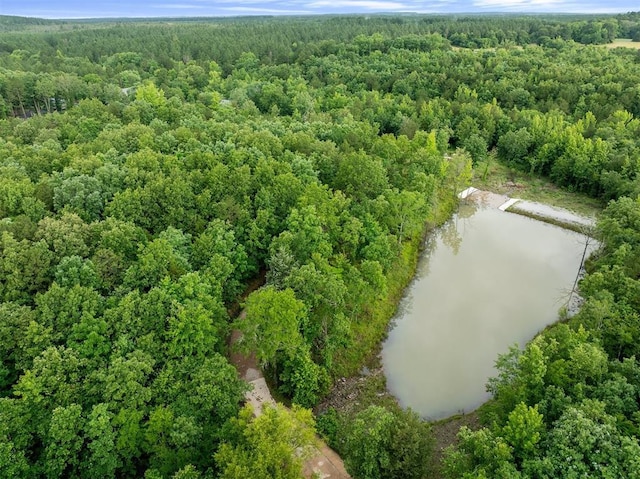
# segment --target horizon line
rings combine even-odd
[[[11,17],[41,20],[67,21],[82,20],[140,20],[149,19],[160,20],[164,19],[171,20],[190,19],[243,18],[266,17],[315,17],[342,16],[383,16],[406,15],[439,16],[466,15],[484,16],[497,15],[522,16],[567,15],[602,16],[609,16],[640,13],[640,11],[632,10],[623,10],[608,12],[586,11],[582,12],[572,11],[522,11],[518,12],[508,11],[470,11],[448,12],[424,12],[407,10],[403,11],[354,12],[330,12],[322,13],[318,12],[282,13],[264,13],[258,12],[254,13],[232,14],[189,15],[123,16],[88,16],[68,17],[36,16],[13,14],[0,14],[0,17]]]

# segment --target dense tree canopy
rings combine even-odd
[[[255,421],[241,407],[245,387],[228,361],[227,339],[232,328],[240,328],[279,392],[301,406],[314,406],[337,377],[355,372],[384,334],[388,317],[380,318],[380,306],[409,280],[396,275],[414,259],[427,222],[448,215],[470,178],[472,164],[494,153],[508,165],[546,176],[563,187],[611,200],[598,229],[603,246],[581,286],[587,301],[577,318],[498,360],[500,376],[489,385],[495,397],[492,429],[461,432],[461,443],[448,462],[453,477],[559,477],[572,467],[577,475],[634,477],[638,472],[639,316],[640,55],[630,48],[609,49],[591,45],[639,35],[638,14],[600,17],[348,17],[77,23],[0,17],[0,477],[272,477],[277,463],[280,477],[299,476],[299,463],[289,461],[291,451],[307,440],[308,412],[274,409]],[[422,477],[430,444],[428,428],[412,413],[373,408],[358,413],[337,443],[355,477]],[[234,323],[227,312],[250,281],[266,269],[266,286],[246,297],[246,316]]]

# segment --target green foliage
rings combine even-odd
[[[135,91],[136,100],[139,101],[145,102],[152,106],[156,108],[164,106],[166,103],[166,99],[162,90],[157,88],[153,83],[149,82],[144,84],[137,87]]]
[[[336,438],[343,436],[343,453],[347,470],[356,478],[424,478],[428,470],[429,455],[432,445],[432,439],[429,425],[421,420],[413,411],[391,411],[383,407],[373,405],[359,412],[350,420],[345,433],[335,434]],[[334,428],[330,415],[325,421],[325,428],[328,424],[330,430]]]
[[[29,468],[26,458],[17,450],[12,442],[2,438],[0,441],[0,472],[6,477],[17,477],[15,478],[27,477]]]
[[[292,354],[284,359],[282,367],[282,371],[279,376],[280,385],[279,390],[291,398],[293,403],[298,404],[304,407],[311,407],[315,405],[326,391],[329,384],[329,378],[327,372],[320,366],[313,362],[308,351],[303,350]]]
[[[82,408],[78,405],[72,404],[67,407],[58,407],[52,411],[50,427],[46,438],[45,455],[45,462],[43,466],[45,477],[54,478],[62,476],[67,468],[72,468],[78,465],[79,457],[79,452],[82,445],[81,426],[81,418]]]
[[[390,454],[392,459],[390,468],[384,477],[395,478],[409,478],[418,479],[429,475],[429,460],[433,450],[433,438],[431,432],[431,427],[414,412],[404,410],[396,413],[396,428],[392,435]]]
[[[356,416],[345,439],[346,465],[349,471],[356,477],[366,479],[374,479],[385,477],[384,473],[389,470],[391,465],[390,448],[392,439],[391,435],[394,424],[394,417],[392,413],[378,406],[372,406]]]
[[[448,456],[445,460],[445,476],[453,478],[460,477],[469,478],[473,477],[500,478],[517,478],[521,476],[516,468],[512,463],[513,459],[512,449],[502,437],[485,428],[474,432],[463,426],[458,433],[459,444],[456,450],[450,450]]]
[[[318,433],[330,444],[335,444],[339,436],[341,424],[339,413],[335,408],[329,408],[328,410],[316,417],[316,425]]]
[[[450,477],[464,477],[483,474],[488,477],[499,477],[505,467],[512,469],[513,477],[634,477],[640,473],[638,458],[637,398],[639,382],[636,341],[638,330],[638,299],[634,266],[627,268],[624,259],[628,254],[635,254],[638,246],[633,240],[633,221],[638,209],[637,202],[624,198],[608,206],[598,227],[603,244],[595,258],[590,261],[591,272],[581,281],[581,290],[587,300],[578,314],[566,324],[558,324],[541,333],[522,351],[515,348],[497,360],[498,376],[490,380],[488,388],[494,395],[494,401],[488,408],[493,427],[475,432],[460,431],[460,445],[449,453],[446,466]],[[499,458],[494,455],[500,451],[505,451]]]
[[[250,406],[246,406],[240,413],[238,417],[231,420],[228,425],[227,441],[222,443],[215,456],[221,472],[219,477],[227,479],[239,479],[249,477],[263,479],[297,479],[301,477],[303,460],[310,452],[315,439],[313,429],[314,425],[311,411],[295,407],[290,411],[279,405],[274,407],[265,406],[260,416],[253,418]]]
[[[175,280],[190,270],[190,266],[187,258],[168,241],[165,239],[159,238],[140,248],[138,261],[127,270],[124,277],[124,283],[128,286],[132,288],[148,289],[159,284],[165,278],[170,278]]]
[[[488,146],[486,140],[481,136],[473,132],[469,137],[465,139],[462,143],[463,148],[470,154],[473,160],[474,164],[478,162],[486,159],[487,155],[487,150]]]
[[[90,287],[98,287],[98,278],[93,263],[89,260],[84,260],[78,256],[64,257],[58,265],[55,274],[55,281],[63,287],[71,287],[75,285],[82,285]]]
[[[507,424],[503,427],[502,435],[506,441],[513,449],[514,458],[523,460],[531,456],[535,453],[536,447],[541,438],[541,434],[544,430],[543,421],[543,417],[538,413],[537,406],[533,407],[527,407],[524,403],[520,403],[514,410],[509,413]]]
[[[278,291],[271,287],[267,287],[249,295],[245,305],[245,316],[236,322],[236,326],[244,334],[240,344],[244,351],[255,351],[257,359],[263,365],[276,365],[279,351],[289,357],[295,354],[302,343],[302,338],[300,334],[300,326],[306,317],[306,311],[303,303],[296,299],[293,291],[289,289]]]
[[[108,412],[108,404],[101,403],[93,407],[86,425],[86,437],[90,442],[88,446],[89,456],[87,467],[87,474],[107,478],[115,477],[115,473],[120,461],[115,448],[116,435],[112,425],[112,413]]]
[[[638,221],[640,110],[636,51],[585,46],[636,35],[638,14],[605,17],[369,17],[218,19],[164,23],[47,21],[0,16],[0,477],[212,477],[295,477],[300,471],[292,461],[290,433],[301,430],[281,412],[268,412],[262,423],[243,412],[235,428],[222,426],[236,415],[245,390],[223,355],[231,327],[227,311],[256,273],[267,268],[267,286],[247,297],[247,316],[236,323],[245,334],[245,344],[269,368],[277,388],[297,403],[311,406],[318,402],[333,379],[356,371],[382,338],[402,290],[412,276],[426,222],[438,222],[454,209],[459,191],[470,182],[471,165],[492,150],[513,166],[549,177],[562,186],[608,200],[628,195],[609,205],[597,231],[603,247],[580,286],[587,303],[570,325],[550,330],[520,353],[514,351],[498,361],[499,377],[489,385],[495,396],[492,431],[465,434],[454,470],[462,477],[563,476],[560,459],[551,453],[556,443],[603,466],[604,460],[588,446],[562,436],[581,424],[598,439],[610,434],[611,475],[633,477],[637,433],[639,266]],[[362,415],[349,431],[353,470],[385,477],[422,477],[429,445],[427,428],[413,414],[387,410],[379,418]],[[586,463],[575,470],[598,474]]]
[[[592,477],[637,477],[639,471],[638,455],[640,448],[637,439],[625,436],[616,430],[614,418],[605,414],[603,403],[586,401],[577,408],[568,408],[549,435],[549,444],[554,446],[548,448],[546,457],[532,468],[542,468],[542,473],[554,477],[562,476],[575,477],[585,476]]]

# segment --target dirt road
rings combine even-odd
[[[245,355],[234,351],[231,355],[231,361],[238,371],[240,377],[251,385],[252,389],[246,393],[246,399],[253,407],[255,416],[261,415],[263,404],[276,404],[271,394],[262,372],[257,363],[255,354]],[[318,438],[318,446],[311,458],[304,463],[303,473],[305,478],[332,479],[350,479],[343,462],[339,455]],[[233,331],[231,341],[233,345],[241,338],[241,332]]]

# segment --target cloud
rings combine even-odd
[[[588,2],[583,1],[579,2],[563,0],[473,0],[471,4],[474,9],[497,11],[539,12],[540,13],[552,12],[575,13],[613,13],[625,11],[624,4],[610,5],[605,7]]]
[[[21,15],[51,18],[124,17],[153,17],[183,15],[196,16],[267,15],[294,15],[340,13],[411,12],[426,13],[521,12],[541,13],[550,12],[583,13],[612,13],[638,10],[638,0],[538,0],[334,0],[139,0],[135,1],[97,0],[0,0],[0,14]]]
[[[381,11],[381,10],[404,11],[411,10],[413,7],[409,5],[402,3],[390,1],[368,0],[319,0],[307,4],[307,7],[314,8],[329,8],[333,9],[348,8],[358,8]]]
[[[179,9],[200,9],[205,8],[205,7],[201,5],[185,4],[154,4],[156,5],[151,5],[152,8],[158,8]]]
[[[473,3],[474,6],[483,7],[490,7],[509,8],[525,6],[535,6],[552,5],[562,3],[562,0],[475,0]]]
[[[309,14],[314,13],[308,10],[278,9],[274,8],[269,8],[241,6],[235,6],[233,7],[219,7],[219,9],[228,13],[235,12],[245,14],[249,14],[253,13],[260,14],[274,14],[287,15],[305,14]]]

